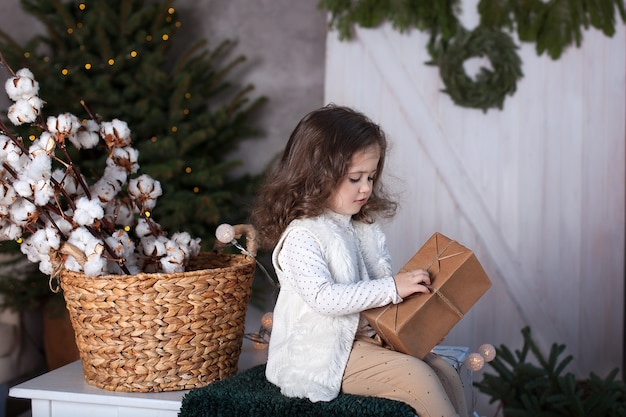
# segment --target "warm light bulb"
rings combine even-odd
[[[479,347],[478,351],[483,357],[485,361],[485,362],[489,362],[493,360],[495,358],[496,354],[496,350],[494,346],[490,344],[484,344]]]
[[[267,343],[256,341],[252,341],[252,344],[254,348],[258,350],[262,350],[267,349],[268,345]]]
[[[273,324],[273,312],[267,312],[262,316],[261,321],[262,326],[269,331],[271,331]]]
[[[464,363],[467,367],[469,369],[472,371],[479,371],[484,365],[485,361],[482,355],[478,353],[472,353],[468,355],[469,356],[465,359]]]
[[[227,224],[222,224],[217,227],[215,234],[217,239],[222,243],[228,243],[232,242],[235,238],[235,233],[234,229],[231,225]]]

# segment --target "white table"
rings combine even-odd
[[[188,391],[172,391],[156,393],[118,392],[106,390],[88,384],[84,378],[81,361],[77,361],[10,388],[9,395],[13,397],[31,399],[32,417],[59,417],[78,416],[101,417],[177,417],[182,398]],[[266,351],[254,349],[246,339],[239,364],[240,370],[246,369],[257,364],[264,363],[266,358]]]
[[[177,417],[182,398],[189,390],[156,393],[118,392],[106,390],[88,384],[84,377],[81,360],[79,360],[10,388],[9,397],[31,399],[32,417],[62,417],[77,416],[100,417]],[[267,358],[267,350],[255,349],[250,340],[244,339],[238,366],[239,372],[259,364],[265,363]],[[262,313],[255,309],[249,307],[246,319],[246,331],[253,332],[258,331]]]
[[[9,392],[10,397],[31,398],[32,417],[64,417],[81,415],[95,417],[131,416],[144,417],[152,416],[165,417],[176,417],[181,405],[182,396],[188,391],[175,391],[159,393],[139,393],[107,391],[90,385],[84,379],[81,362],[77,361],[11,388]]]
[[[77,361],[10,388],[9,395],[18,398],[31,399],[32,417],[59,417],[78,416],[101,417],[177,417],[183,396],[189,391],[174,391],[154,393],[117,392],[102,389],[88,384],[84,378],[81,361]],[[245,338],[239,363],[239,371],[266,362],[267,350],[254,349],[251,342]],[[435,351],[458,366],[468,354],[468,348],[454,347],[436,347]],[[467,374],[461,373],[462,378],[467,382]]]

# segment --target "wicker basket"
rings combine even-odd
[[[61,284],[78,346],[85,378],[89,384],[112,391],[156,392],[189,389],[205,386],[214,381],[229,378],[235,374],[243,340],[246,311],[250,296],[256,259],[244,254],[201,253],[192,260],[185,273],[161,274],[113,275],[88,277],[81,273],[65,271],[61,275]],[[257,249],[250,244],[254,239],[247,235],[247,250],[254,254]]]

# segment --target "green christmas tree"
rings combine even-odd
[[[104,120],[120,119],[127,122],[132,131],[133,145],[138,149],[141,171],[160,181],[164,192],[152,214],[165,230],[183,230],[211,245],[216,226],[222,222],[236,223],[246,219],[246,203],[258,178],[247,175],[235,175],[233,170],[242,163],[229,156],[243,140],[257,136],[258,132],[252,123],[253,114],[265,101],[265,97],[252,97],[253,85],[238,85],[228,80],[233,69],[245,60],[244,56],[231,57],[235,43],[225,39],[212,49],[204,38],[190,43],[184,52],[172,47],[173,38],[181,25],[172,0],[145,2],[141,0],[95,0],[89,1],[21,0],[22,7],[45,25],[45,33],[35,35],[23,45],[16,42],[9,33],[0,30],[0,50],[13,70],[26,67],[33,72],[40,85],[40,94],[46,101],[43,111],[46,116],[69,112],[84,118],[95,117]],[[39,288],[34,280],[19,281],[0,277],[0,292],[20,291],[20,295],[7,296],[23,305],[48,289],[39,279]],[[101,172],[106,155],[98,151],[83,152],[74,158],[87,178],[91,172]],[[38,136],[37,132],[25,130],[19,133],[25,138]],[[14,245],[3,245],[1,251],[10,252]]]
[[[229,59],[234,42],[224,41],[211,51],[204,39],[191,44],[187,51],[177,55],[171,49],[173,37],[181,25],[172,0],[153,3],[140,0],[100,0],[63,2],[59,0],[21,0],[23,8],[42,22],[47,34],[34,36],[24,45],[18,45],[7,33],[0,31],[0,48],[12,68],[29,67],[40,84],[40,94],[47,102],[44,110],[47,115],[69,112],[88,119],[90,112],[104,120],[121,119],[127,122],[132,131],[133,143],[139,151],[140,170],[160,180],[164,193],[154,214],[166,230],[184,230],[201,238],[210,237],[219,221],[236,221],[245,217],[240,200],[248,193],[251,178],[229,175],[241,162],[227,157],[242,140],[256,136],[257,131],[250,123],[251,113],[264,101],[263,97],[251,99],[252,85],[240,87],[234,85],[226,79],[231,70],[246,58],[242,56]],[[95,155],[81,155],[83,172],[87,177],[94,164],[103,163],[102,151]]]

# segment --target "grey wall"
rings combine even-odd
[[[207,38],[211,49],[227,38],[239,42],[232,55],[244,54],[247,58],[246,63],[230,75],[229,80],[242,84],[253,83],[256,88],[255,94],[266,96],[269,100],[254,123],[263,131],[261,137],[244,142],[235,156],[245,161],[242,170],[248,172],[260,172],[274,155],[281,150],[295,124],[307,112],[323,104],[323,92],[326,25],[324,14],[317,9],[317,0],[177,0],[173,4],[179,13],[182,27],[173,39],[182,49],[186,40],[194,41],[200,38]],[[1,0],[0,5],[0,27],[11,34],[18,41],[25,41],[42,29],[34,16],[25,13],[21,8],[19,0]],[[3,89],[0,101],[0,111],[6,112],[7,107]],[[1,70],[2,86],[7,75],[6,71]]]

